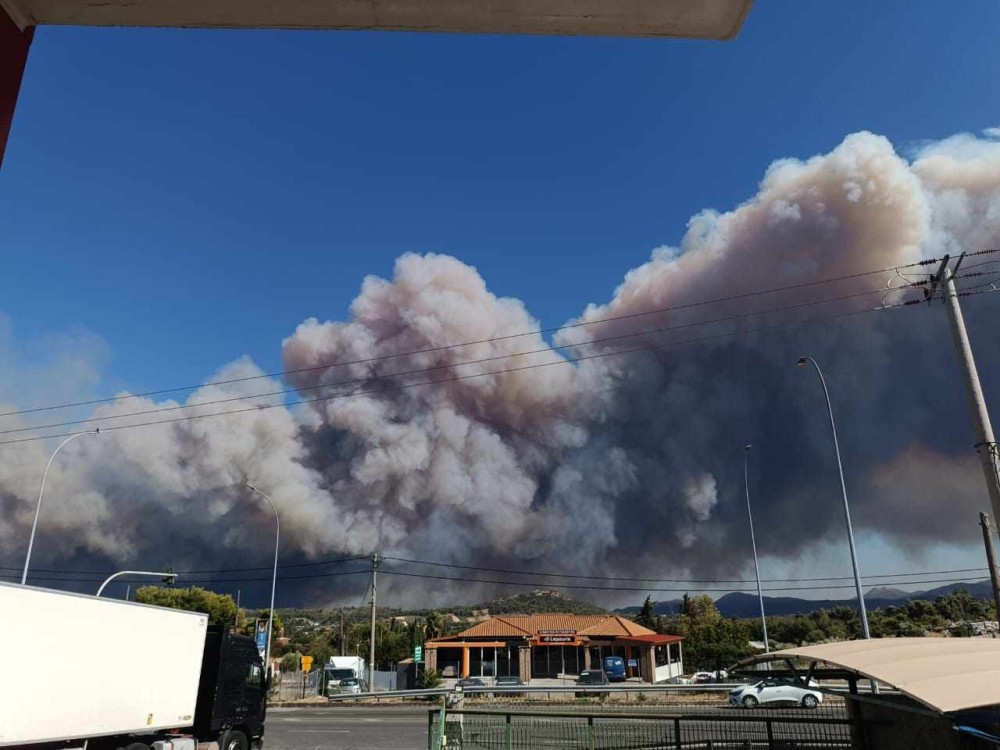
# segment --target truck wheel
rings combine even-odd
[[[248,744],[247,737],[241,731],[235,730],[227,730],[220,736],[219,743],[220,750],[248,750]]]

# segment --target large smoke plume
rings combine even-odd
[[[547,342],[521,301],[493,296],[475,269],[450,256],[404,254],[390,279],[367,277],[346,321],[305,320],[283,344],[284,365],[303,405],[282,405],[277,379],[244,380],[263,373],[248,359],[227,365],[209,379],[239,382],[204,386],[182,403],[130,398],[95,410],[106,426],[150,419],[150,415],[109,419],[147,409],[172,418],[181,404],[205,414],[250,403],[262,407],[232,415],[117,431],[74,441],[50,475],[36,562],[41,567],[154,564],[207,569],[260,564],[271,538],[271,517],[242,487],[249,478],[273,497],[282,514],[285,560],[305,561],[372,552],[452,563],[660,577],[745,572],[747,539],[742,491],[742,444],[752,441],[757,515],[765,554],[793,559],[840,528],[836,480],[821,392],[813,374],[792,367],[799,355],[809,354],[823,364],[838,412],[857,523],[910,549],[929,543],[975,541],[975,511],[987,504],[942,309],[913,307],[762,330],[909,298],[917,293],[885,292],[887,278],[900,287],[910,272],[882,274],[699,306],[690,303],[889,268],[944,254],[995,246],[1000,238],[1000,142],[964,135],[922,146],[908,161],[880,136],[857,132],[824,156],[773,163],[752,199],[728,212],[706,211],[692,218],[679,246],[656,248],[648,262],[628,272],[607,304],[591,305]],[[0,446],[0,547],[7,567],[19,565],[50,443],[27,442]],[[969,300],[967,312],[988,395],[1000,396],[991,299]],[[475,598],[489,586],[454,594],[412,579],[395,587],[396,602]],[[298,598],[327,602],[349,585],[334,578],[314,580],[293,590]],[[861,293],[870,295],[756,316],[739,315]],[[39,419],[0,417],[2,430],[37,423]],[[243,396],[253,399],[219,406],[207,402]]]

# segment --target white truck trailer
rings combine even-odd
[[[360,680],[362,691],[369,689],[367,685],[367,674],[365,668],[366,664],[365,659],[359,656],[330,656],[328,663],[324,665],[326,692],[328,696],[338,693],[341,681],[347,678],[356,678]]]
[[[242,750],[262,746],[267,684],[263,664],[252,639],[209,626],[207,615],[33,587],[0,583],[0,643],[5,644],[4,672],[0,684],[0,747],[28,747],[38,750],[86,745],[89,750],[149,750],[155,742],[157,750],[194,750],[199,743],[217,742],[222,750]]]

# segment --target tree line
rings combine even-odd
[[[757,652],[750,642],[762,642],[763,632],[759,618],[723,618],[709,595],[693,596],[684,595],[677,615],[655,615],[651,598],[647,598],[635,621],[657,632],[684,636],[683,651],[685,668],[690,671],[723,669]],[[919,637],[934,634],[968,636],[973,634],[970,622],[997,620],[994,603],[973,596],[963,589],[958,589],[951,594],[937,597],[934,601],[911,600],[899,605],[872,610],[868,614],[871,637]],[[862,632],[859,614],[854,608],[843,606],[817,610],[807,614],[766,617],[770,649],[861,638]]]

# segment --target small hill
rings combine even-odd
[[[487,609],[491,615],[533,614],[546,613],[589,614],[607,614],[608,610],[586,602],[578,600],[557,591],[547,590],[536,590],[532,592],[504,597],[477,605],[474,609]]]

